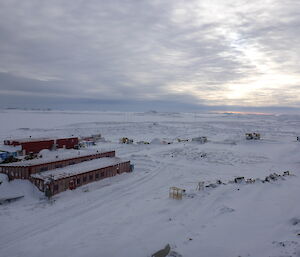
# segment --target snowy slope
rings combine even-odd
[[[29,256],[34,257],[53,256],[101,256],[106,257],[132,256],[149,256],[169,243],[172,249],[185,257],[192,256],[211,256],[215,257],[248,256],[300,256],[300,206],[299,202],[300,188],[300,143],[294,138],[299,134],[300,116],[278,115],[267,115],[163,113],[56,112],[2,111],[0,115],[1,124],[10,117],[5,126],[0,129],[0,140],[13,136],[46,136],[85,135],[100,133],[110,142],[100,143],[94,148],[105,149],[115,149],[118,156],[132,161],[136,165],[133,173],[120,175],[87,185],[72,191],[63,192],[48,201],[26,181],[5,182],[0,187],[0,194],[11,194],[17,187],[26,197],[13,203],[0,206],[0,256]],[[289,169],[295,176],[288,176],[270,183],[238,184],[221,185],[214,189],[196,190],[198,181],[214,182],[218,179],[227,182],[237,176],[263,179],[272,172],[281,173]],[[169,145],[158,144],[142,145],[120,145],[117,140],[123,136],[133,138],[135,142],[141,140],[150,141],[155,138],[175,142]],[[187,196],[180,201],[169,199],[168,190],[172,185],[187,189]],[[207,135],[209,142],[204,145],[192,142],[178,143],[175,138],[189,138]],[[261,132],[262,141],[245,141],[244,132]]]

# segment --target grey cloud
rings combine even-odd
[[[260,8],[260,2],[256,1],[251,10],[244,9],[240,10],[240,6],[247,6],[247,2],[233,1],[225,7],[232,12],[232,20],[214,19],[214,9],[209,20],[204,12],[203,6],[197,7],[198,1],[109,1],[83,0],[65,1],[13,0],[0,2],[0,72],[0,90],[7,92],[24,92],[36,94],[60,94],[91,99],[121,99],[125,97],[135,100],[147,100],[152,99],[183,102],[196,102],[214,104],[206,99],[194,96],[189,90],[189,85],[193,85],[195,90],[212,95],[220,95],[227,90],[228,84],[235,84],[242,80],[247,81],[253,76],[259,75],[259,72],[252,63],[245,61],[244,53],[230,42],[228,35],[217,32],[218,28],[237,33],[241,43],[255,46],[265,52],[276,63],[285,63],[287,70],[298,71],[298,65],[294,62],[299,60],[299,35],[299,17],[295,8],[299,4],[295,1],[289,1],[285,4],[274,0],[274,8],[266,9],[265,5]],[[187,90],[179,94],[170,91],[170,85],[185,84]],[[174,12],[181,8],[189,10],[182,20],[174,16]],[[284,49],[284,44],[288,45],[290,49]]]
[[[20,77],[7,73],[0,72],[0,93],[3,92],[7,92],[14,93],[12,92],[20,93],[43,94],[47,94],[47,93],[60,95],[59,94],[65,93],[69,92],[66,90],[65,84],[60,81],[43,81],[21,77]]]

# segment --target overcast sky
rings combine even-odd
[[[144,104],[149,109],[154,109],[161,104],[168,103],[171,109],[175,106],[182,108],[200,106],[300,107],[300,0],[203,0],[199,1],[161,0],[144,1],[140,0],[56,0],[0,0],[0,107],[25,106],[39,106],[50,107],[61,106],[65,103],[73,106],[77,104],[81,106],[104,104],[107,109],[123,108],[122,103],[138,109]]]

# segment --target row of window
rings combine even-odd
[[[107,173],[111,175],[112,175],[112,172],[108,170],[108,171],[97,172],[95,175],[95,180],[98,180],[99,178],[103,178],[105,177],[105,173],[109,172]],[[82,183],[88,182],[87,181],[88,178],[89,180],[90,181],[94,181],[94,175],[92,174],[88,174],[90,175],[86,175],[82,177]],[[54,189],[54,192],[57,192],[59,188],[59,186],[60,185],[56,184],[53,189]],[[77,178],[76,181],[76,185],[80,185],[81,183],[81,178]],[[64,183],[63,181],[60,183]]]
[[[20,178],[24,179],[24,174],[21,173],[23,172],[10,172],[10,176],[13,177]]]
[[[88,177],[89,179],[89,181],[93,181],[94,179],[94,178],[93,174],[88,175],[90,176],[84,176],[82,177],[82,181],[84,184],[87,180]],[[105,175],[105,173],[103,172],[99,173],[97,173],[95,174],[95,178],[96,180],[100,178],[99,177],[103,178]],[[78,185],[82,184],[81,183],[81,178],[77,178],[76,183]],[[54,191],[58,191],[59,185],[57,184],[58,185],[54,185]]]
[[[19,171],[21,172],[26,170],[22,167],[0,167],[0,172],[3,171],[9,172],[10,171],[16,171],[14,172]]]
[[[94,179],[94,175],[92,174],[89,175],[89,176],[83,176],[82,181],[84,183],[87,181],[87,177],[88,177],[89,181],[93,181]],[[95,179],[99,179],[99,176],[102,177],[106,176],[105,175],[105,173],[103,172],[99,173],[101,174],[97,173],[95,174]],[[81,182],[81,178],[77,178],[76,183],[78,186]]]

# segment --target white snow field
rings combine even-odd
[[[75,112],[2,110],[0,114],[0,140],[11,138],[65,136],[85,136],[100,132],[108,142],[101,142],[93,148],[115,150],[118,157],[130,160],[136,166],[132,173],[123,174],[58,194],[49,201],[29,181],[15,180],[9,183],[5,175],[1,173],[0,197],[24,195],[21,200],[0,205],[0,257],[46,257],[50,256],[63,257],[148,257],[169,243],[174,256],[193,257],[267,257],[300,256],[300,142],[296,142],[296,136],[300,136],[300,115],[271,115],[188,113],[161,113],[157,112],[137,113],[105,112]],[[263,179],[268,175],[275,172],[280,174],[288,170],[293,174],[274,181],[264,183],[219,185],[215,188],[206,188],[202,191],[196,191],[198,182],[203,181],[207,184],[220,180],[226,183],[238,176]],[[187,190],[182,200],[169,199],[169,189],[173,185]],[[119,144],[119,137],[132,138],[135,142],[143,140],[151,142],[154,138],[155,144],[144,145],[131,145]],[[200,136],[208,136],[208,142],[204,144],[193,142],[177,142],[176,138],[186,139]],[[245,140],[245,132],[260,132],[262,140]],[[160,144],[161,139],[174,144]]]

